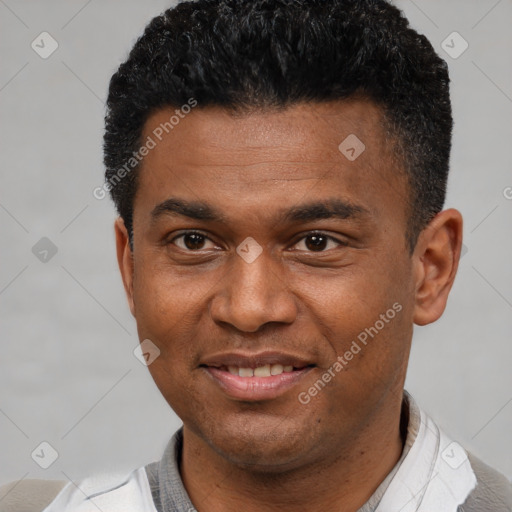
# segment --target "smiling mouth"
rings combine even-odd
[[[299,385],[310,371],[314,369],[317,365],[296,361],[294,365],[284,361],[282,363],[261,361],[251,361],[245,360],[240,362],[241,366],[235,365],[235,361],[229,361],[229,364],[224,364],[220,361],[199,365],[213,381],[226,395],[235,400],[247,402],[262,401],[275,399]]]
[[[241,367],[233,365],[214,367],[221,371],[228,372],[232,375],[238,376],[244,378],[263,377],[261,378],[276,376],[286,373],[291,373],[295,371],[299,371],[315,365],[308,365],[300,367],[295,367],[291,365],[273,364],[266,364],[255,368],[247,367]]]

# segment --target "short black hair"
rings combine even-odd
[[[446,191],[453,122],[449,94],[449,77],[446,62],[437,55],[427,38],[413,30],[400,10],[385,0],[197,0],[182,2],[152,20],[110,82],[105,122],[104,155],[106,184],[119,214],[123,218],[132,242],[133,209],[139,164],[133,158],[140,148],[142,130],[149,115],[160,108],[189,105],[192,99],[199,107],[219,106],[235,112],[249,112],[260,109],[280,109],[300,103],[341,100],[360,95],[375,102],[382,110],[386,133],[394,144],[394,150],[408,179],[410,192],[405,200],[409,206],[409,220],[406,234],[410,250],[414,249],[419,233],[443,207]],[[125,166],[131,160],[133,170]]]

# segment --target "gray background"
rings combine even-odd
[[[1,165],[0,214],[0,304],[1,326],[0,376],[0,483],[23,478],[77,479],[105,468],[132,469],[159,458],[168,439],[180,424],[155,387],[147,370],[132,354],[137,344],[135,325],[127,307],[115,259],[113,231],[114,210],[108,199],[96,200],[91,191],[102,184],[102,134],[105,96],[109,78],[149,20],[169,5],[169,1],[102,0],[0,0],[1,69],[0,73]],[[512,373],[510,367],[512,352],[511,222],[512,198],[512,137],[511,0],[477,0],[405,0],[398,2],[416,29],[425,34],[450,65],[455,126],[448,205],[461,209],[465,219],[465,253],[445,315],[435,325],[416,329],[406,388],[453,438],[511,478]],[[30,43],[44,30],[58,40],[59,48],[46,61],[33,51]],[[469,42],[468,50],[455,60],[444,53],[440,43],[455,30]],[[30,456],[42,441],[50,442],[60,456],[47,470],[41,469]],[[31,250],[43,236],[49,238],[59,251],[44,264]]]

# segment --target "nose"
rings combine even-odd
[[[210,304],[210,313],[214,322],[228,324],[243,332],[256,332],[265,324],[271,323],[292,324],[297,315],[296,300],[289,288],[285,274],[279,267],[264,251],[255,261],[249,263],[235,255],[232,265],[228,270]]]

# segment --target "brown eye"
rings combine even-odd
[[[212,247],[205,247],[208,248],[213,248],[214,244],[204,235],[200,233],[196,232],[187,232],[175,237],[172,241],[175,245],[184,250],[193,251],[204,249],[207,242],[211,243]]]
[[[197,249],[201,249],[203,246],[205,242],[205,238],[204,236],[193,233],[189,234],[184,235],[183,239],[184,243],[187,248],[192,250]]]
[[[347,244],[323,233],[309,233],[296,243],[296,249],[305,251],[314,252],[323,252],[329,249],[333,249],[341,246],[345,246]]]
[[[312,234],[305,237],[305,244],[308,249],[312,251],[323,251],[327,245],[328,239],[325,235],[317,234]]]

